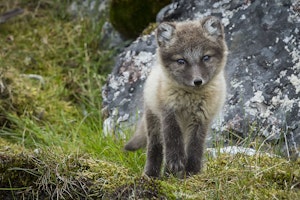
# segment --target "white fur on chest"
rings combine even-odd
[[[163,108],[166,108],[174,110],[174,112],[178,113],[178,117],[181,118],[180,121],[186,121],[192,122],[203,121],[210,122],[213,118],[219,111],[223,105],[225,99],[226,89],[226,85],[224,77],[222,73],[218,75],[206,85],[202,88],[188,88],[188,89],[183,86],[179,86],[167,77],[164,73],[160,66],[155,66],[147,80],[145,87],[144,94],[146,107],[150,109],[156,115],[160,116]]]

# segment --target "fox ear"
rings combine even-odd
[[[174,24],[165,22],[163,23],[162,23],[158,26],[156,36],[157,34],[157,41],[159,46],[162,47],[166,47],[170,44],[175,31],[175,27]]]
[[[221,23],[220,19],[216,17],[211,16],[202,20],[202,26],[205,31],[206,31],[208,35],[216,39],[218,39],[220,37],[224,37],[224,33],[223,26]]]

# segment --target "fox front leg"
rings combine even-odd
[[[163,149],[161,135],[160,133],[161,131],[159,118],[153,114],[150,110],[146,110],[146,117],[147,135],[148,139],[147,140],[147,158],[145,167],[144,172],[147,176],[155,177],[159,177],[163,156]]]
[[[184,144],[182,132],[178,123],[176,119],[176,115],[175,112],[171,111],[165,111],[163,112],[162,123],[162,131],[164,142],[165,151],[166,169],[166,173],[170,173],[174,175],[179,175],[180,177],[182,172],[183,173],[185,169],[186,159],[184,147]]]
[[[195,126],[189,136],[187,146],[187,162],[185,171],[188,176],[193,175],[197,173],[201,170],[202,164],[203,151],[204,149],[205,139],[207,132],[207,126],[203,125],[197,125],[199,126]]]

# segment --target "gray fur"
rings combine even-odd
[[[144,169],[145,173],[149,176],[158,177],[160,173],[161,166],[163,158],[163,147],[161,135],[161,129],[160,122],[159,118],[155,115],[149,110],[146,110],[146,122],[148,131],[147,156],[146,164]]]
[[[208,34],[214,37],[217,37],[222,36],[223,32],[221,23],[219,19],[215,17],[209,17],[208,19],[207,17],[203,24],[204,29],[206,30]]]
[[[127,143],[124,147],[125,150],[130,151],[135,151],[142,148],[146,147],[147,143],[147,132],[144,121],[144,116],[141,121],[141,122],[138,123],[138,126],[135,134]]]
[[[157,29],[157,41],[160,47],[161,46],[168,46],[171,42],[172,37],[175,30],[175,28],[173,24],[164,22],[166,23],[164,23],[160,24]]]
[[[135,150],[143,146],[147,139],[147,159],[144,172],[146,175],[157,177],[160,175],[162,161],[165,160],[165,172],[171,174],[181,177],[196,174],[201,170],[203,153],[205,140],[210,124],[214,117],[222,107],[225,100],[226,88],[226,84],[224,76],[224,68],[227,56],[227,47],[225,43],[223,28],[219,20],[214,17],[208,17],[200,21],[164,23],[159,26],[157,32],[157,41],[159,47],[157,51],[158,59],[158,65],[154,66],[146,82],[144,90],[144,114],[139,126],[134,136],[125,146],[125,150]]]

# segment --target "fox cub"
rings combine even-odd
[[[227,48],[225,40],[223,27],[219,19],[211,16],[198,21],[176,22],[165,22],[160,24],[157,29],[156,37],[158,46],[157,53],[157,63],[153,68],[145,84],[144,93],[144,112],[135,134],[131,140],[125,146],[125,150],[132,151],[147,146],[147,158],[144,173],[149,176],[157,177],[160,176],[162,162],[165,161],[165,171],[177,176],[192,175],[200,172],[205,140],[210,124],[215,116],[222,107],[225,100],[226,90],[226,84],[224,74],[224,68],[227,57]]]

